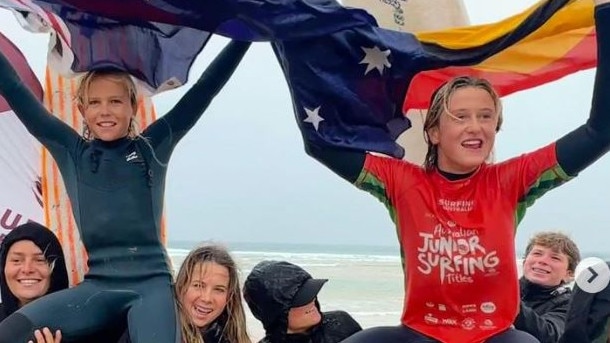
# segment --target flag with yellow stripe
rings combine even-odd
[[[593,13],[594,5],[592,0],[571,0],[560,9],[541,26],[523,39],[474,66],[451,67],[421,72],[412,81],[404,101],[403,112],[415,108],[427,108],[430,96],[435,89],[448,79],[461,75],[471,75],[489,79],[501,96],[503,96],[551,82],[578,71],[595,67],[597,54]],[[523,23],[532,17],[533,13],[551,0],[544,0],[521,13],[496,23],[430,32],[422,32],[415,34],[423,44],[433,44],[445,49],[456,50],[479,49],[489,42],[495,41],[524,28]]]

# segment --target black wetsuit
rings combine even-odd
[[[586,123],[558,140],[556,144],[556,154],[558,163],[565,173],[571,176],[575,176],[610,150],[610,97],[608,93],[610,89],[610,4],[596,7],[595,11],[598,47],[598,63],[592,104],[590,116]],[[351,183],[355,183],[363,170],[367,153],[360,151],[317,146],[305,141],[305,148],[308,154],[315,158],[343,178]],[[436,341],[426,337],[404,326],[396,326],[367,329],[348,338],[344,343],[361,343],[376,342],[427,343]],[[488,340],[488,342],[506,343],[519,342],[537,342],[534,338],[528,334],[514,330],[510,330]],[[441,173],[447,178],[452,180],[469,177],[470,175],[460,175]]]
[[[228,333],[226,329],[228,315],[227,314],[227,309],[226,307],[222,314],[212,323],[208,325],[204,328],[200,330],[204,343],[236,343],[230,341],[228,337],[227,338]],[[121,336],[117,343],[133,343],[126,332],[123,336]],[[108,341],[103,343],[109,343]]]
[[[83,282],[74,288],[53,294],[22,308],[0,324],[0,343],[21,343],[30,338],[34,329],[47,326],[54,330],[60,328],[66,340],[73,340],[102,329],[120,314],[127,314],[131,341],[135,343],[161,343],[180,342],[172,285],[173,281],[168,257],[160,238],[166,168],[172,152],[178,142],[196,122],[230,77],[251,44],[235,41],[230,43],[171,111],[153,123],[136,139],[124,138],[109,142],[97,140],[87,142],[70,127],[52,115],[36,100],[14,72],[4,56],[0,56],[0,91],[29,132],[49,150],[57,163],[66,186],[79,232],[88,254],[88,271]]]

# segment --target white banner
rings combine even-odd
[[[442,30],[448,28],[468,25],[468,19],[466,10],[462,0],[341,0],[342,4],[347,7],[353,7],[362,8],[366,10],[375,17],[381,27],[399,31],[413,32]]]
[[[40,177],[40,156],[41,152],[39,143],[30,135],[12,111],[0,112],[0,238],[0,242],[8,232],[15,227],[25,223],[30,220],[43,223],[43,213]]]
[[[0,242],[7,233],[14,228],[31,220],[44,224],[43,200],[41,192],[41,164],[40,160],[41,150],[40,144],[31,136],[16,116],[4,98],[0,96]],[[22,53],[8,38],[0,33],[0,50],[17,72],[21,80],[39,100],[42,100],[43,91],[41,86]]]

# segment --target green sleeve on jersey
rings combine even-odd
[[[387,192],[387,188],[384,182],[364,168],[363,168],[358,178],[354,184],[359,188],[375,196],[378,200],[382,202],[388,210],[391,218],[394,223],[396,223],[396,210],[389,197]]]
[[[532,185],[519,201],[517,207],[515,214],[515,222],[517,227],[525,215],[527,208],[534,204],[534,202],[540,198],[549,191],[557,187],[570,180],[572,177],[568,175],[558,164],[556,166],[544,172]]]

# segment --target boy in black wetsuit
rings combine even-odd
[[[83,282],[74,288],[54,293],[39,301],[24,306],[0,324],[0,343],[26,342],[35,330],[47,326],[53,331],[60,329],[65,340],[75,340],[104,329],[113,319],[122,314],[127,316],[131,341],[135,343],[181,343],[177,322],[172,284],[172,275],[166,251],[160,239],[160,228],[167,163],[175,146],[196,122],[230,77],[251,44],[233,41],[219,55],[196,83],[174,107],[171,111],[153,123],[140,135],[135,131],[136,97],[135,85],[128,74],[114,70],[92,71],[85,76],[78,90],[78,106],[86,123],[86,133],[83,138],[70,127],[49,113],[21,81],[5,57],[0,54],[0,92],[30,133],[48,149],[59,166],[71,203],[74,216],[83,242],[88,253],[88,271]]]

